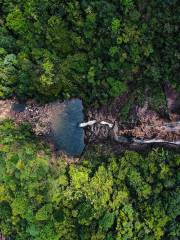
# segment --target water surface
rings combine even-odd
[[[58,150],[61,150],[72,156],[77,156],[81,154],[85,146],[84,139],[84,131],[83,129],[79,127],[79,123],[83,122],[84,117],[82,101],[78,99],[71,99],[73,100],[65,101],[62,108],[61,106],[60,106],[56,108],[56,111],[53,111],[52,122],[51,121],[52,130],[51,137],[55,144]]]
[[[26,104],[22,103],[14,103],[12,107],[13,111],[17,112],[18,113],[23,112],[25,110],[26,106]]]

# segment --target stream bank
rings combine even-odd
[[[30,100],[25,103],[19,103],[16,99],[10,100],[0,101],[0,120],[8,119],[12,119],[16,124],[29,123],[35,135],[44,139],[53,145],[55,151],[62,151],[69,154],[71,156],[79,156],[82,152],[85,146],[84,139],[84,130],[77,126],[82,122],[84,118],[82,101],[78,99],[70,99],[72,100],[62,102],[58,101],[43,105],[41,105],[34,101]]]
[[[97,144],[101,144],[109,146],[115,153],[121,152],[127,149],[138,151],[143,151],[152,147],[161,146],[177,150],[179,150],[180,146],[167,142],[176,142],[180,141],[180,128],[179,95],[171,88],[166,88],[166,94],[168,113],[168,117],[164,118],[158,113],[152,110],[147,102],[145,102],[144,106],[135,105],[132,107],[131,122],[123,122],[119,113],[121,109],[128,99],[129,93],[126,93],[116,99],[110,104],[105,105],[98,109],[89,109],[85,111],[83,109],[82,101],[78,99],[73,99],[63,102],[57,101],[49,104],[41,105],[32,100],[29,100],[25,103],[20,103],[15,99],[0,101],[0,121],[7,119],[12,119],[16,124],[20,124],[26,122],[30,124],[35,135],[40,137],[51,143],[53,143],[55,152],[64,152],[72,156],[76,156],[77,157],[83,153],[88,145]],[[79,127],[85,119],[84,118],[94,124],[89,125],[83,129]],[[165,143],[143,143],[144,140],[151,141],[154,139],[156,141],[162,139]]]

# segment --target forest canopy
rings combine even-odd
[[[137,153],[128,151],[120,156],[101,156],[96,150],[87,152],[81,163],[68,165],[64,160],[59,158],[56,162],[52,161],[52,156],[48,148],[33,137],[27,126],[16,127],[11,122],[7,121],[0,125],[0,229],[4,236],[8,236],[12,239],[24,240],[26,239],[47,240],[56,240],[60,239],[69,240],[112,240],[116,239],[149,240],[157,240],[162,239],[175,240],[179,238],[180,231],[178,223],[180,214],[179,189],[179,174],[177,170],[180,164],[180,156],[172,152],[161,149],[153,150],[144,156]]]
[[[38,0],[0,0],[0,100],[9,99],[19,103],[27,101],[41,103],[69,99],[76,97],[82,100],[84,105],[90,107],[102,106],[105,102],[109,104],[113,98],[127,95],[127,100],[118,113],[122,120],[130,122],[129,114],[131,106],[140,105],[145,100],[153,110],[164,109],[163,116],[170,120],[170,116],[167,109],[168,102],[164,90],[167,85],[172,87],[176,91],[180,91],[179,76],[180,8],[178,0]],[[0,237],[13,240],[178,240],[180,235],[180,175],[178,171],[180,163],[180,154],[161,148],[151,150],[142,154],[132,151],[126,151],[119,154],[102,154],[100,145],[96,145],[84,152],[78,163],[67,164],[66,158],[59,155],[43,142],[41,138],[37,138],[29,125],[25,123],[20,125],[8,120],[0,122]],[[6,110],[3,105],[5,101],[1,101],[2,111]]]
[[[0,98],[6,98],[15,95],[22,99],[32,97],[47,100],[61,98],[80,97],[87,103],[100,102],[118,96],[127,90],[130,84],[139,89],[150,88],[154,95],[160,94],[164,82],[169,82],[178,89],[179,65],[179,54],[178,50],[180,37],[179,27],[179,5],[177,0],[152,0],[148,1],[132,0],[100,0],[96,1],[84,0],[59,1],[55,0],[36,0],[24,1],[0,0],[0,19]]]

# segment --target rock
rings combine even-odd
[[[12,107],[14,103],[14,101],[12,100],[0,100],[0,121],[2,121],[6,119],[12,119]]]
[[[179,93],[172,87],[170,85],[166,84],[165,88],[165,92],[166,96],[167,104],[169,116],[172,122],[173,121],[180,121],[180,93]]]

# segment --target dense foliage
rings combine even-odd
[[[120,95],[130,89],[131,94],[126,104],[120,113],[122,118],[126,119],[130,108],[135,99],[139,103],[145,99],[156,108],[166,106],[166,101],[163,89],[164,83],[168,82],[178,90],[179,64],[180,55],[178,49],[180,37],[179,27],[180,19],[180,7],[177,0],[67,0],[0,0],[0,99],[5,99],[15,95],[20,99],[36,98],[45,101],[75,97],[82,98],[86,104],[98,104]],[[87,152],[80,163],[68,165],[63,158],[56,158],[50,151],[48,147],[33,136],[28,125],[16,126],[10,121],[0,122],[0,234],[13,240],[116,240],[177,240],[180,235],[180,228],[178,224],[180,220],[179,179],[178,168],[180,164],[180,155],[163,149],[157,149],[143,155],[128,151],[119,156],[102,156],[97,149]],[[143,97],[144,92],[149,93]]]
[[[180,213],[179,190],[178,186],[179,182],[179,173],[177,172],[180,162],[180,155],[170,152],[162,150],[153,150],[146,157],[134,152],[126,152],[120,157],[111,156],[107,157],[103,157],[96,154],[88,153],[82,163],[77,165],[73,164],[69,166],[61,159],[54,162],[48,149],[43,145],[33,138],[26,125],[19,128],[14,126],[11,122],[4,122],[0,127],[0,231],[6,236],[10,236],[10,239],[23,240],[27,239],[44,240],[48,239],[53,240],[64,239],[71,240],[112,240],[116,239],[121,240],[129,239],[134,240],[155,240],[164,239],[173,240],[177,239],[180,234],[180,230],[178,223]]]
[[[178,46],[180,34],[178,28],[180,15],[178,0],[152,0],[148,1],[134,0],[72,0],[68,1],[58,0],[0,0],[0,98],[10,97],[15,94],[22,98],[35,97],[47,100],[54,99],[58,97],[65,98],[76,96],[80,97],[87,103],[106,100],[121,94],[132,84],[141,88],[149,87],[154,95],[158,96],[165,81],[171,82],[174,86],[178,88],[179,58]]]

